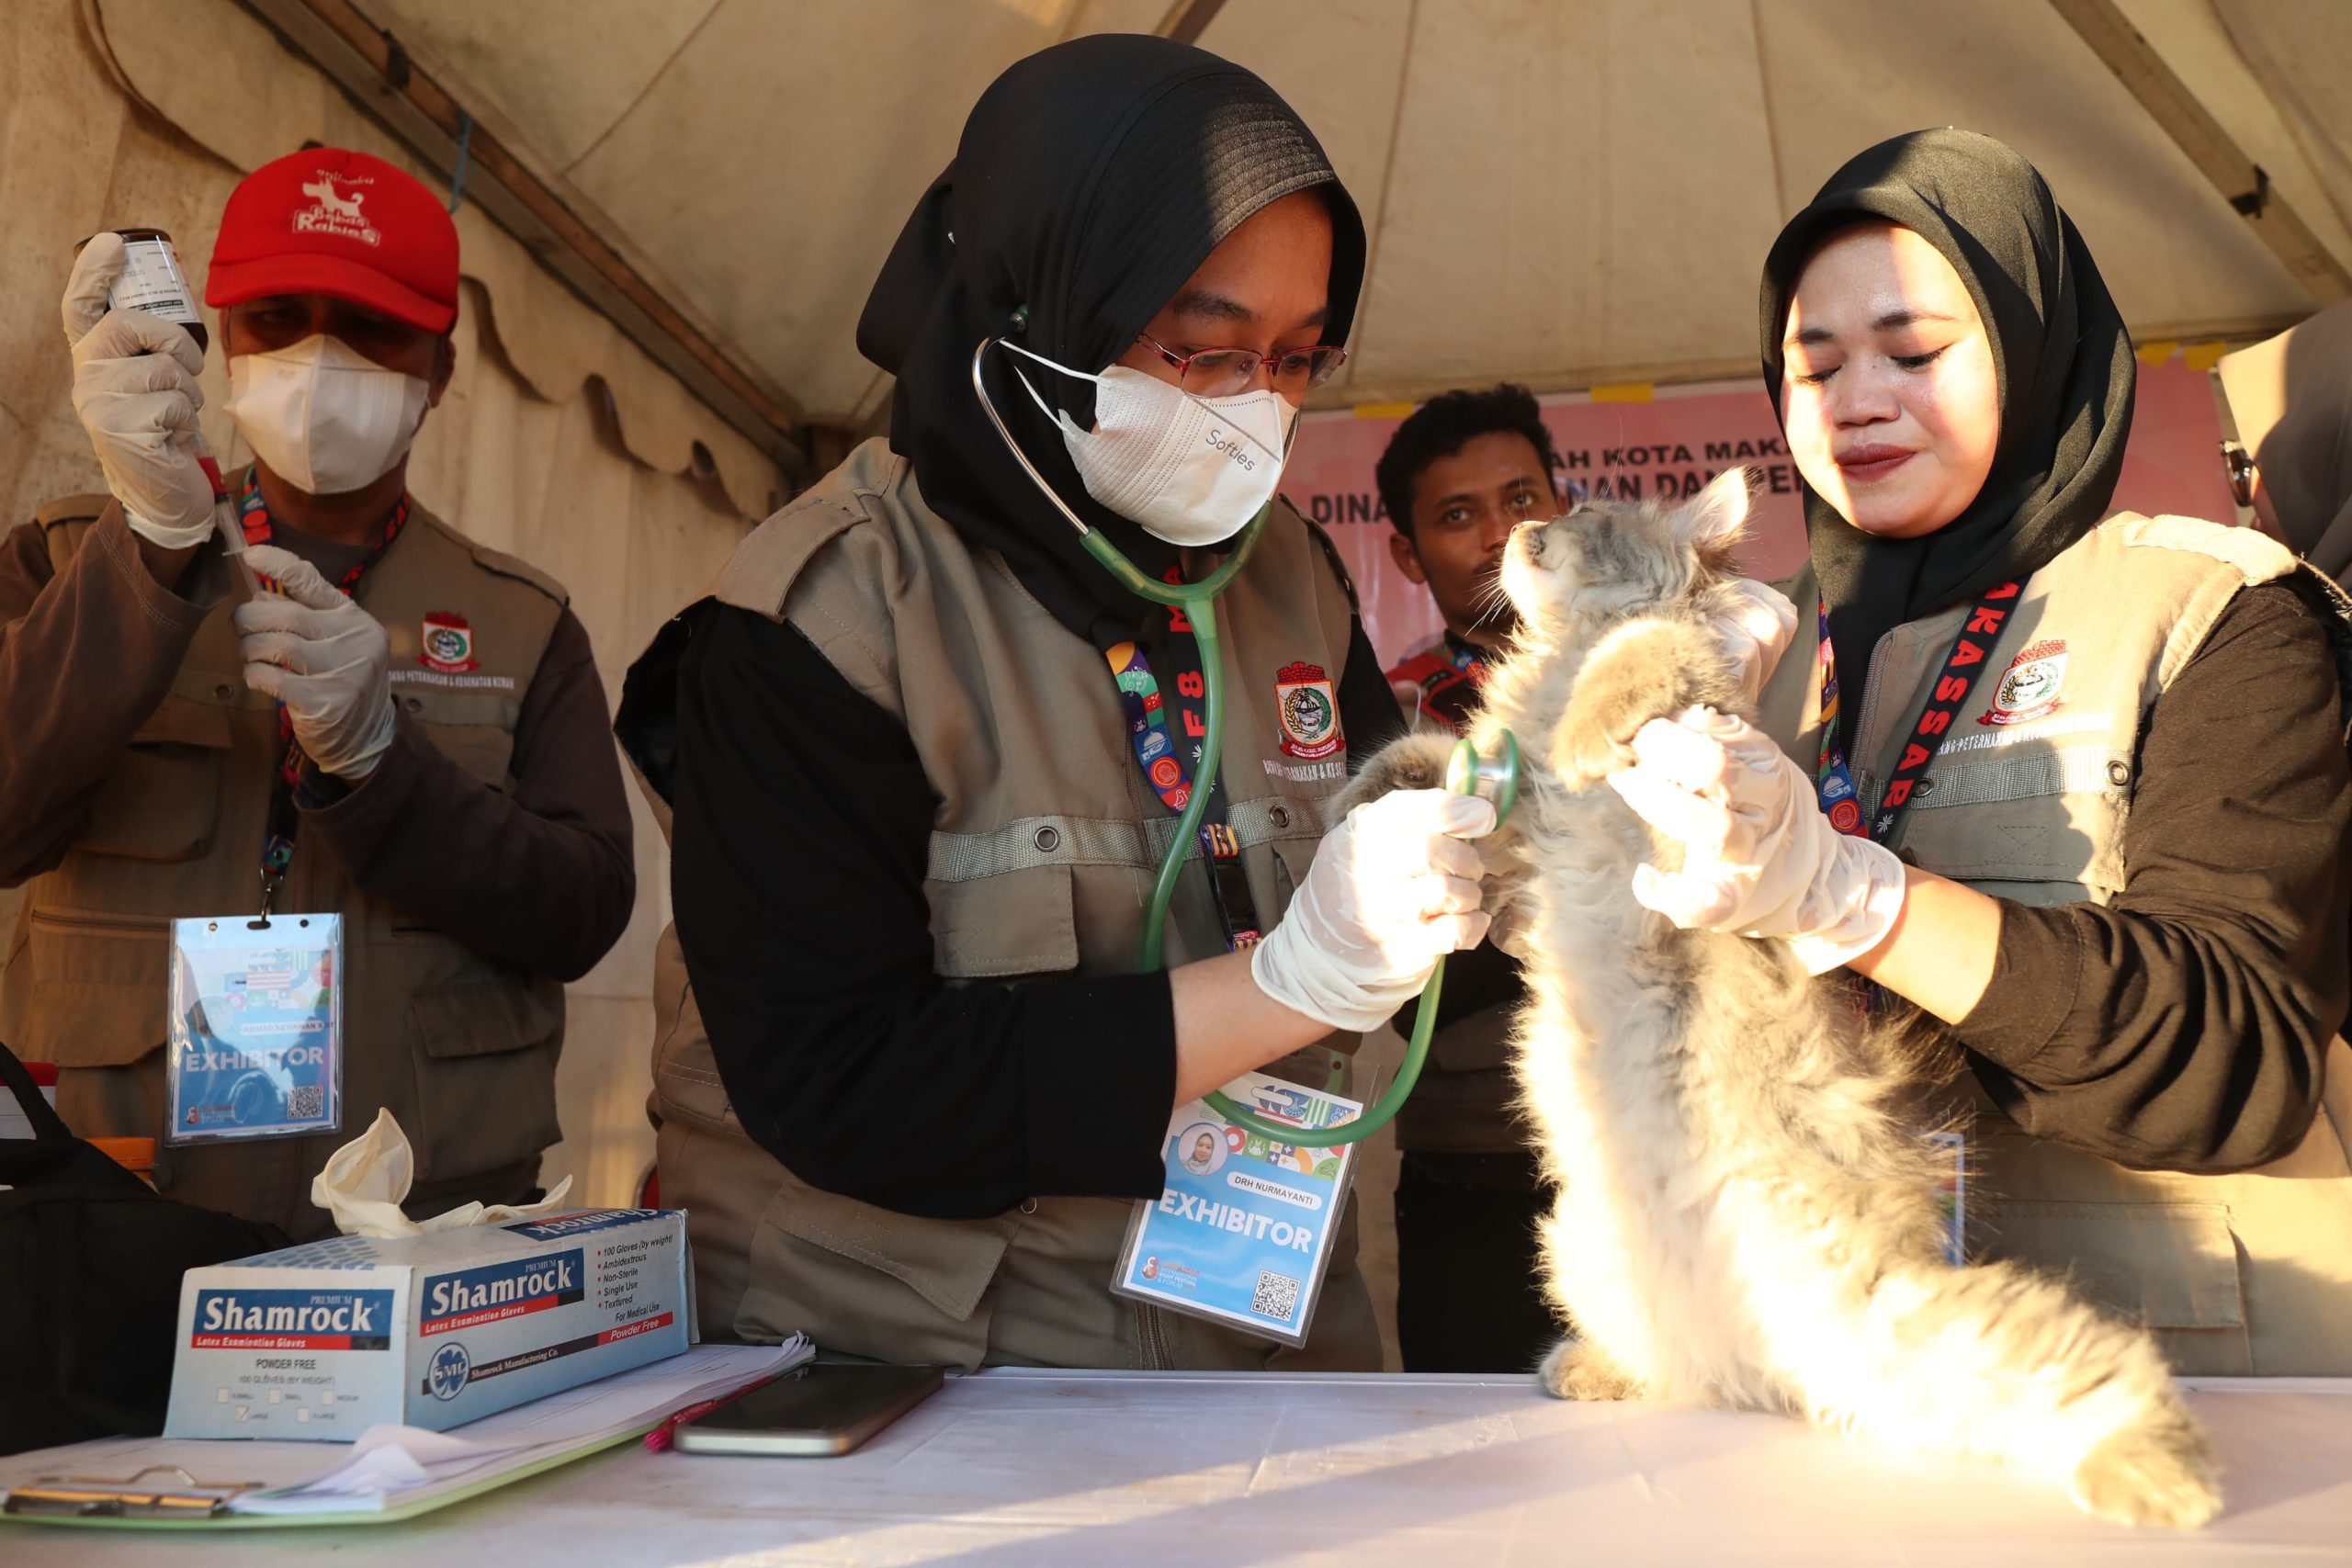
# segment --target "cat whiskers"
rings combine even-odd
[[[1487,574],[1486,583],[1473,598],[1473,607],[1475,614],[1473,626],[1482,626],[1510,618],[1515,612],[1498,570]]]

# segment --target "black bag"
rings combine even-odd
[[[161,1432],[169,1389],[182,1276],[187,1270],[288,1246],[279,1228],[164,1198],[95,1146],[74,1138],[15,1055],[0,1044],[0,1085],[14,1095],[37,1133],[33,1139],[0,1139],[0,1454],[114,1435],[153,1435]]]

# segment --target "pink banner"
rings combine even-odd
[[[1786,576],[1801,566],[1805,547],[1798,481],[1769,400],[1758,387],[1744,383],[1659,388],[1649,401],[1597,401],[1578,393],[1544,398],[1542,403],[1573,493],[1642,498],[1690,495],[1725,468],[1742,463],[1759,469],[1766,479],[1746,559],[1750,572],[1769,580]],[[1374,467],[1401,419],[1336,412],[1306,415],[1282,487],[1284,496],[1329,530],[1356,581],[1368,633],[1385,662],[1392,664],[1435,637],[1442,628],[1426,591],[1406,579],[1394,564],[1388,542],[1391,528],[1374,485]],[[2122,509],[2233,521],[2235,517],[2218,455],[2219,427],[2205,371],[2191,369],[2177,355],[2156,368],[2141,367],[2132,431],[2114,505]]]

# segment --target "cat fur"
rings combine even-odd
[[[1754,717],[1709,618],[1732,608],[1733,551],[1749,511],[1749,479],[1733,469],[1685,503],[1588,502],[1569,515],[1514,532],[1499,579],[1520,617],[1510,649],[1488,673],[1469,736],[1490,757],[1507,728],[1521,742],[1524,770],[1514,817],[1483,845],[1496,897],[1516,923],[1528,995],[1515,1031],[1515,1076],[1557,1201],[1540,1235],[1544,1289],[1572,1333],[1547,1356],[1537,1376],[1551,1393],[1578,1399],[1656,1398],[1786,1412],[1891,1450],[1986,1455],[2064,1484],[2086,1511],[2133,1524],[2197,1527],[2221,1507],[2214,1460],[2148,1333],[2098,1314],[2056,1282],[2007,1261],[1953,1267],[1944,1254],[1938,1152],[1918,1118],[1955,1059],[1929,1031],[1861,1019],[1844,983],[1808,976],[1782,942],[1677,929],[1631,896],[1634,865],[1679,866],[1679,845],[1656,837],[1602,779],[1627,761],[1639,726],[1701,704]],[[1442,782],[1453,742],[1421,733],[1378,753],[1351,788],[1348,803]]]

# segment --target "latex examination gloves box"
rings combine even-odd
[[[589,1210],[400,1237],[339,1236],[186,1273],[165,1432],[166,1438],[352,1440],[379,1422],[440,1430],[686,1350],[695,1338],[691,1266],[683,1211]]]

